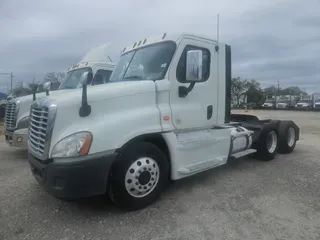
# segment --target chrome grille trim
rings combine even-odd
[[[14,99],[6,103],[5,115],[4,126],[5,131],[14,131],[16,127],[18,111],[19,111],[19,101],[18,101],[15,99]]]
[[[35,157],[41,160],[45,160],[49,158],[48,157],[50,146],[51,137],[54,125],[57,109],[57,105],[53,103],[50,99],[46,98],[42,98],[44,99],[39,99],[33,102],[30,109],[28,133],[28,149],[31,154]]]

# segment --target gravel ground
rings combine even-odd
[[[54,240],[81,239],[196,239],[225,240],[238,239],[263,239],[268,240],[277,239],[320,240],[320,194],[319,190],[320,174],[320,113],[280,111],[249,111],[263,118],[280,118],[293,119],[301,128],[301,138],[294,153],[289,155],[280,155],[272,162],[263,162],[247,158],[233,162],[225,166],[174,183],[160,200],[151,206],[141,211],[127,213],[119,210],[111,204],[106,202],[104,197],[98,197],[76,202],[68,202],[57,199],[49,195],[40,188],[31,174],[27,161],[27,153],[21,150],[11,149],[0,141],[0,240],[7,239],[50,239]]]

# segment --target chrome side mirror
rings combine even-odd
[[[203,64],[203,54],[202,50],[191,50],[187,52],[186,59],[186,82],[199,82],[203,80],[202,66]]]

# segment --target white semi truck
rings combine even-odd
[[[108,82],[112,72],[114,70],[115,64],[109,61],[106,54],[110,44],[105,44],[93,49],[89,52],[86,55],[79,63],[74,65],[69,68],[65,78],[60,85],[59,90],[50,92],[50,96],[54,96],[58,98],[65,96],[68,96],[69,92],[81,87],[80,78],[81,74],[88,71],[92,71],[94,75],[93,81],[87,83],[90,85],[96,85]],[[9,146],[23,148],[27,148],[28,130],[30,106],[35,98],[39,99],[47,96],[47,93],[40,93],[12,99],[7,102],[4,123],[5,141]],[[46,83],[46,88],[50,88],[50,83]],[[33,125],[32,121],[30,124]]]
[[[313,96],[313,109],[317,111],[319,111],[320,109],[320,93],[314,93]]]
[[[255,116],[230,113],[231,94],[231,47],[203,36],[184,34],[176,35],[164,34],[158,37],[143,39],[124,49],[108,84],[87,88],[85,83],[91,81],[93,74],[89,71],[82,75],[83,85],[82,90],[73,91],[58,97],[53,95],[34,101],[30,110],[31,122],[29,126],[29,161],[33,175],[37,180],[50,194],[63,199],[73,199],[107,193],[118,206],[128,209],[140,209],[154,202],[162,194],[170,180],[176,180],[190,176],[224,164],[231,158],[240,158],[247,155],[255,154],[257,158],[267,161],[274,159],[278,152],[289,153],[293,151],[300,135],[298,126],[293,121],[260,120]]]
[[[266,99],[266,100],[262,106],[262,108],[267,109],[275,109],[276,107],[277,101],[279,97],[277,96],[273,96],[273,97]]]
[[[276,108],[277,109],[294,109],[294,108],[296,104],[296,96],[290,95],[281,95],[277,101]]]
[[[311,110],[313,107],[313,95],[309,95],[305,96],[301,96],[301,98],[297,103],[295,106],[295,109],[300,110]]]

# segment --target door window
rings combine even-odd
[[[98,70],[94,77],[92,85],[97,85],[101,84],[106,83],[109,81],[112,71],[108,70],[104,70],[100,69],[101,70]]]
[[[187,45],[183,51],[183,52],[178,63],[176,75],[178,81],[182,83],[185,82],[186,76],[186,60],[187,52],[191,50],[201,50],[203,54],[202,53],[203,58],[203,62],[202,69],[203,76],[202,80],[203,82],[208,80],[210,75],[210,62],[211,57],[210,52],[208,49],[194,46],[190,45]]]

